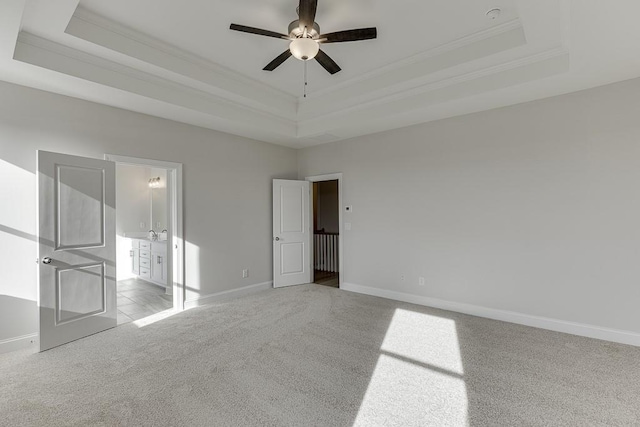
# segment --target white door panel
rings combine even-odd
[[[273,180],[273,213],[274,263],[274,287],[289,286],[311,282],[310,259],[309,249],[310,239],[309,220],[310,216],[309,197],[309,181]]]
[[[115,163],[107,161],[38,151],[38,210],[39,220],[38,235],[40,263],[39,276],[40,350],[45,350],[115,326],[117,309],[116,305],[115,194]]]

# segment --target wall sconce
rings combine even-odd
[[[153,178],[149,179],[149,184],[148,184],[150,188],[160,188],[161,186],[161,178],[159,177],[155,177],[157,178]]]

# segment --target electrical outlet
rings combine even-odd
[[[244,278],[248,278],[249,276],[249,270],[247,269],[243,269],[242,273],[242,277]]]
[[[403,273],[400,277],[401,281],[404,282],[405,280],[405,276]]]
[[[425,286],[425,278],[423,277],[419,277],[419,286]]]

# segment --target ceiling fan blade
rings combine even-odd
[[[328,55],[321,50],[320,49],[315,58],[321,66],[327,70],[332,75],[342,70]]]
[[[325,43],[348,42],[354,41],[374,39],[377,37],[377,27],[372,27],[370,28],[366,28],[347,30],[324,34],[319,36],[319,43]]]
[[[317,8],[317,0],[300,0],[298,9],[300,28],[306,27],[309,31],[313,29],[313,25],[315,21],[316,12]]]
[[[287,60],[292,55],[290,50],[287,50],[277,57],[267,65],[263,68],[263,70],[268,71],[272,71],[275,69]]]
[[[241,25],[235,24],[231,24],[230,27],[231,30],[264,36],[284,39],[288,39],[290,38],[286,35],[267,30],[252,27]]]

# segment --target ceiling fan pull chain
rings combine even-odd
[[[308,86],[307,77],[307,62],[309,61],[304,61],[304,82],[303,97],[306,98],[307,94],[307,84]]]

